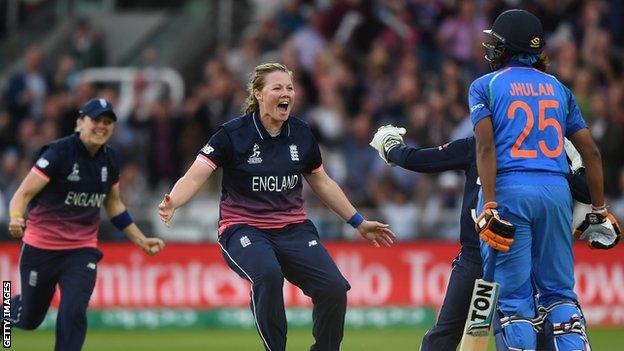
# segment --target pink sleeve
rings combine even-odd
[[[311,171],[312,175],[313,174],[320,172],[322,169],[323,171],[323,166],[322,164],[320,165],[316,168]]]
[[[43,172],[37,168],[32,166],[31,171],[42,178],[47,181],[50,181],[50,177]]]
[[[207,165],[215,170],[219,167],[209,158],[202,154],[199,154],[196,159],[197,160]]]

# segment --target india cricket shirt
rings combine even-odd
[[[469,92],[469,102],[472,124],[476,125],[481,119],[491,116],[494,133],[494,140],[496,148],[498,174],[523,171],[559,173],[564,175],[570,172],[564,150],[564,137],[569,137],[586,126],[572,92],[553,76],[526,65],[513,61],[502,68],[479,78],[472,83]]]

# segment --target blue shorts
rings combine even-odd
[[[539,294],[539,305],[547,306],[557,301],[570,300],[576,301],[577,297],[573,290],[574,284],[574,264],[572,246],[572,199],[569,187],[565,177],[556,174],[540,173],[514,173],[497,175],[496,189],[499,212],[502,218],[511,222],[516,227],[515,240],[509,252],[493,252],[487,244],[481,243],[481,250],[485,273],[495,260],[494,280],[502,285],[499,297],[499,308],[505,316],[514,315],[531,318],[535,316],[532,280]],[[482,211],[483,201],[480,193],[478,211]]]

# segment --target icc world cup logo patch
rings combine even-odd
[[[252,153],[251,155],[248,159],[248,163],[251,164],[258,164],[262,162],[262,158],[260,156],[260,152],[258,144],[256,144],[258,143],[254,144]]]

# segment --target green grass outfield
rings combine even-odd
[[[206,330],[161,330],[147,331],[93,330],[88,332],[83,351],[120,351],[199,350],[217,351],[250,350],[263,350],[256,332],[252,330],[208,329]],[[413,351],[417,350],[425,329],[389,328],[387,329],[346,329],[343,344],[342,351],[390,350],[395,351],[408,350]],[[48,351],[53,349],[54,331],[34,331],[30,332],[14,330],[12,337],[13,344],[11,350],[22,351]],[[590,332],[590,338],[594,350],[601,351],[622,350],[624,346],[624,330],[618,329],[592,328]],[[311,332],[303,329],[297,329],[288,332],[288,350],[299,351],[308,349],[312,341]]]

